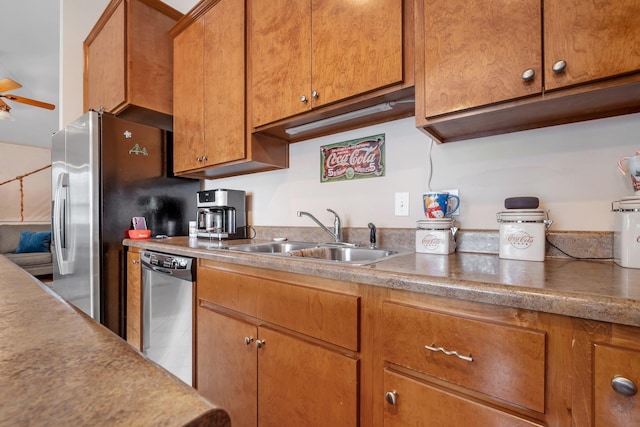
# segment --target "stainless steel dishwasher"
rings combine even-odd
[[[143,352],[147,357],[166,369],[189,385],[193,383],[193,312],[194,302],[195,264],[193,258],[179,256],[144,250],[141,254],[143,302]]]

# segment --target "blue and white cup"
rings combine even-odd
[[[458,196],[450,194],[447,192],[429,192],[423,194],[423,205],[426,218],[432,219],[445,218],[455,213],[459,209],[460,200]]]

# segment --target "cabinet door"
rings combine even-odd
[[[636,0],[605,0],[601,1],[561,0],[544,0],[545,79],[545,86],[547,90],[591,81],[632,72],[640,71],[640,55],[637,50],[640,45],[640,2]],[[551,67],[561,60],[566,61],[566,68],[560,72],[554,72]]]
[[[197,372],[196,388],[202,395],[227,411],[234,426],[257,426],[257,404],[256,399],[257,391],[257,372],[256,349],[254,340],[257,332],[256,327],[250,324],[224,315],[200,306],[197,309]]]
[[[635,426],[640,425],[640,398],[639,394],[627,395],[624,391],[618,392],[611,385],[615,377],[620,382],[624,381],[635,385],[636,389],[640,383],[640,351],[624,348],[613,347],[605,345],[594,345],[594,412],[595,426],[606,426],[610,427],[619,426]]]
[[[478,426],[509,427],[542,426],[542,424],[522,419],[489,406],[485,406],[478,402],[428,385],[390,371],[385,370],[384,375],[385,398],[384,427],[431,426]]]
[[[126,303],[126,336],[127,342],[140,351],[142,351],[142,289],[141,274],[140,253],[132,252],[127,252],[127,267],[126,272],[127,276]]]
[[[312,48],[311,56],[312,72],[311,79],[312,107],[316,107],[328,104],[403,81],[403,0],[380,0],[365,3],[349,0],[312,0],[311,34]]]
[[[265,328],[259,328],[259,338],[265,343],[258,351],[258,405],[260,426],[340,426],[345,427],[358,425],[358,361],[299,339]]]
[[[245,13],[244,3],[236,0],[222,0],[206,13],[204,32],[204,65],[205,69],[204,92],[204,133],[206,152],[205,165],[216,165],[245,158]]]
[[[425,91],[424,96],[425,118],[541,93],[542,87],[542,75],[541,6],[539,0],[512,1],[508,0],[440,0],[425,2],[424,7],[424,32],[425,48],[424,79]],[[522,78],[524,70],[533,70],[534,78],[526,81]]]
[[[251,65],[251,81],[252,123],[255,127],[297,114],[310,109],[310,102],[301,101],[302,97],[310,98],[311,67],[310,58],[311,28],[310,29],[311,12],[309,0],[253,0],[251,4],[251,36],[250,43]]]
[[[204,156],[204,95],[202,90],[204,83],[204,19],[202,18],[194,22],[174,39],[174,116],[173,120],[174,126],[174,172],[181,172],[203,166],[197,159]]]
[[[102,107],[110,113],[126,102],[126,87],[125,83],[126,69],[126,23],[125,19],[126,11],[126,2],[121,2],[117,7],[102,29],[91,43],[86,46],[86,69],[85,112],[89,109],[98,110]]]

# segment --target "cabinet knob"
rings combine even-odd
[[[311,97],[315,99],[317,99],[319,96],[318,92],[314,90],[311,93]]]
[[[202,157],[198,156],[197,158],[196,156],[196,161],[198,162],[202,162]]]
[[[552,69],[554,73],[560,73],[564,71],[567,65],[566,61],[562,60],[559,60],[553,64]]]
[[[132,264],[137,264],[140,262],[136,259],[133,259],[132,262]]]
[[[256,340],[256,347],[258,348],[262,348],[265,344],[266,346],[266,341],[264,340]]]
[[[524,70],[521,76],[524,82],[525,81],[532,81],[535,75],[535,71],[533,69],[529,68],[529,69]]]
[[[254,340],[254,338],[252,337],[245,336],[244,338],[244,342],[247,346],[251,344]]]
[[[394,390],[390,391],[387,391],[385,394],[385,399],[388,403],[392,405],[396,405],[397,403],[397,392]]]
[[[303,94],[300,98],[300,102],[302,103],[306,103],[308,100],[306,96],[304,95]]]
[[[209,159],[208,158],[205,154],[202,158],[202,161],[205,162]]]
[[[637,387],[635,383],[631,380],[627,378],[621,376],[615,375],[611,381],[611,385],[615,392],[621,395],[631,397],[629,396],[634,396],[637,392]]]

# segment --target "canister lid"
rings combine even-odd
[[[617,211],[629,211],[636,212],[640,211],[640,196],[627,196],[618,201],[613,202],[613,204],[617,204],[617,208],[613,208],[612,210]]]
[[[546,214],[544,210],[532,209],[511,209],[507,211],[502,211],[497,213],[497,218],[498,222],[521,222],[544,223],[546,219]]]
[[[440,218],[421,220],[417,220],[417,229],[441,230],[450,229],[453,227],[454,221],[452,218],[446,217],[448,218]]]

